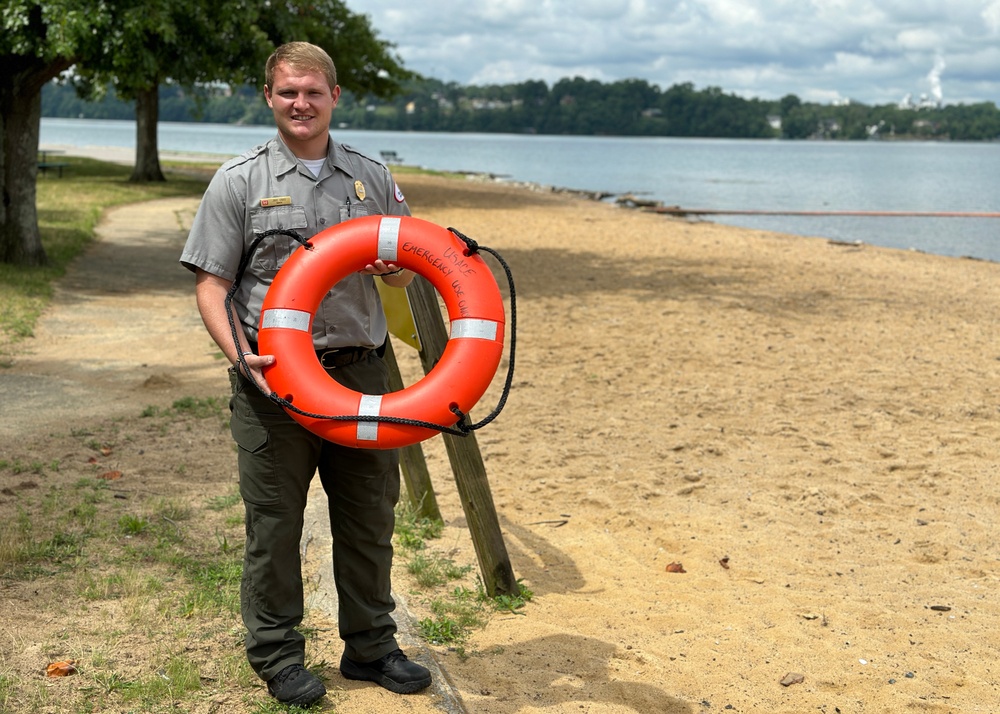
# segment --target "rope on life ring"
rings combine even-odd
[[[496,417],[509,390],[513,371],[513,340],[505,393],[496,411],[477,425],[467,425],[464,418],[486,391],[496,373],[503,353],[505,318],[501,293],[475,242],[455,231],[414,217],[368,216],[341,223],[322,231],[296,250],[281,267],[264,297],[257,340],[261,354],[275,354],[275,363],[265,369],[265,376],[274,391],[270,396],[301,425],[331,442],[358,448],[396,448],[423,441],[439,432],[465,435]],[[411,270],[425,277],[443,298],[450,324],[450,337],[440,359],[431,371],[412,386],[383,395],[367,395],[342,386],[326,373],[316,355],[312,341],[312,320],[322,300],[333,284],[377,259]],[[511,284],[513,325],[513,282],[504,263]]]

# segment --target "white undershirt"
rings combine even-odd
[[[318,178],[323,166],[326,162],[326,158],[313,160],[299,159],[311,172],[314,176]]]

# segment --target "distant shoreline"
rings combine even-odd
[[[590,200],[599,201],[624,198],[627,194],[554,186],[510,179],[494,173],[463,170],[444,171],[400,164],[403,168],[434,173],[451,173],[464,176],[470,180],[479,180],[499,183],[532,191],[576,196]],[[132,166],[135,160],[135,149],[130,147],[87,146],[83,147],[61,144],[39,144],[39,151],[58,152],[62,155],[80,157]],[[194,162],[220,165],[232,157],[232,154],[212,154],[201,152],[187,152],[172,150],[159,150],[160,161],[171,161]],[[637,205],[633,198],[632,205]],[[630,202],[626,201],[622,205],[626,205]]]

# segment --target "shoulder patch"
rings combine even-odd
[[[399,203],[405,202],[405,198],[403,193],[397,183],[394,182],[394,194],[395,200]]]

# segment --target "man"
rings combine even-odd
[[[334,573],[339,601],[339,632],[345,643],[340,672],[349,679],[373,681],[396,693],[411,693],[428,687],[430,671],[408,660],[396,644],[390,581],[394,511],[400,489],[397,452],[353,449],[330,443],[304,429],[264,395],[271,392],[261,369],[274,363],[274,356],[258,354],[256,339],[262,301],[275,272],[299,243],[281,234],[264,240],[251,259],[231,305],[239,334],[234,344],[224,299],[234,281],[240,260],[257,233],[279,228],[293,230],[306,239],[337,223],[367,214],[409,215],[408,205],[385,167],[330,139],[330,120],[340,95],[334,64],[326,52],[309,43],[295,42],[280,46],[266,62],[264,95],[277,125],[277,137],[222,165],[205,193],[180,260],[196,274],[196,299],[205,326],[232,365],[231,431],[238,446],[240,489],[246,511],[246,542],[241,597],[248,660],[277,701],[307,707],[325,695],[325,685],[304,667],[304,637],[294,629],[303,618],[303,589],[299,549],[307,490],[317,468],[328,500],[333,542]],[[313,342],[321,362],[335,380],[356,391],[374,395],[388,392],[387,369],[381,358],[388,332],[373,276],[394,287],[406,287],[414,274],[377,260],[332,287],[313,319]],[[250,372],[244,374],[241,354]]]

